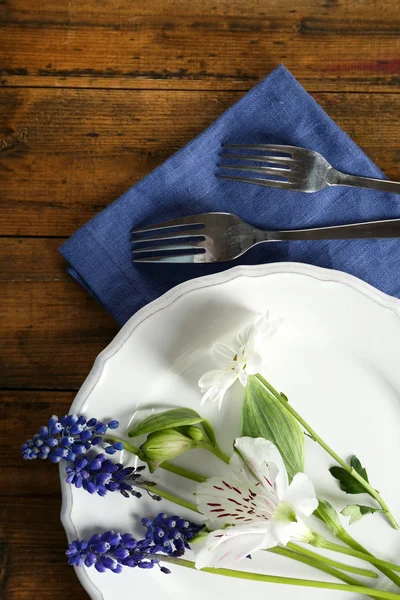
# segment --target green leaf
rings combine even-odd
[[[145,419],[138,425],[129,431],[129,437],[135,437],[140,435],[177,427],[188,425],[192,425],[203,422],[204,420],[196,411],[186,408],[179,408],[152,415]]]
[[[368,514],[372,514],[376,512],[382,512],[382,509],[374,508],[367,506],[360,505],[356,504],[351,504],[353,505],[349,505],[342,510],[341,513],[343,516],[350,517],[349,525],[350,525],[360,520],[364,515]]]
[[[291,481],[297,472],[304,472],[304,435],[299,425],[295,419],[259,379],[255,376],[249,376],[246,388],[242,412],[241,435],[255,438],[261,437],[274,443],[281,454]]]
[[[329,470],[333,477],[339,481],[340,487],[345,493],[351,494],[368,493],[364,486],[355,479],[352,474],[347,471],[343,468],[338,466],[335,466],[329,469]],[[365,468],[363,468],[359,460],[356,456],[352,456],[350,460],[350,466],[368,483],[368,476]]]
[[[345,493],[352,494],[367,493],[364,487],[348,472],[342,467],[335,466],[329,469],[332,476],[339,481],[340,487]]]
[[[361,463],[357,457],[357,456],[353,455],[350,460],[350,465],[365,481],[369,483],[369,481],[366,469],[362,467]]]

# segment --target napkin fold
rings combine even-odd
[[[237,264],[251,264],[284,261],[302,262],[344,271],[363,279],[386,293],[400,297],[400,240],[293,241],[259,245],[236,261],[213,265],[191,264],[132,264],[129,229],[188,215],[212,211],[233,212],[256,227],[264,229],[288,229],[339,224],[400,217],[400,195],[343,187],[332,187],[313,194],[299,193],[222,180],[215,176],[222,143],[276,143],[296,145],[319,151],[335,168],[349,173],[380,178],[384,175],[350,138],[341,130],[294,78],[284,66],[280,66],[228,110],[208,128],[76,232],[59,250],[70,264],[69,273],[104,305],[106,310],[122,325],[140,308],[179,283],[192,278],[227,269]]]

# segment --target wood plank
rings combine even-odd
[[[66,536],[60,521],[61,498],[59,493],[52,496],[39,496],[27,495],[23,497],[9,496],[0,498],[0,597],[5,600],[30,600],[36,597],[46,600],[54,599],[55,594],[68,600],[88,599],[72,568],[68,566],[65,555],[67,544]],[[43,487],[47,484],[44,480]]]
[[[2,284],[2,317],[0,321],[0,349],[2,360],[0,379],[0,388],[29,388],[74,389],[79,388],[91,368],[96,357],[117,333],[118,326],[97,302],[83,289],[71,280],[44,284],[36,282],[21,283],[9,282]]]
[[[72,567],[68,566],[64,553],[65,544],[55,548],[47,545],[45,536],[39,533],[39,538],[32,541],[32,545],[11,545],[5,540],[0,543],[0,597],[5,600],[31,600],[38,597],[42,600],[54,600],[55,596],[68,600],[88,600],[88,596],[80,584]],[[41,521],[45,521],[47,515],[43,506],[41,512],[37,516]],[[60,530],[61,539],[66,535]]]
[[[67,235],[90,218],[208,125],[238,98],[240,94],[169,92],[156,93],[145,91],[141,92],[69,90],[11,90],[1,89],[0,94],[0,129],[2,133],[0,164],[3,180],[0,196],[0,233],[14,235]]]
[[[0,169],[2,180],[0,195],[0,235],[44,236],[49,235],[67,236],[116,198],[124,191],[200,132],[241,96],[242,92],[222,92],[154,91],[27,89],[4,89],[0,90]],[[389,178],[400,179],[400,157],[396,127],[400,108],[400,96],[396,94],[346,93],[315,93],[315,97],[328,112],[385,171]]]
[[[0,331],[0,345],[1,351],[0,388],[33,388],[78,389],[89,371],[97,355],[111,340],[118,330],[118,326],[99,304],[65,272],[66,264],[57,251],[63,239],[24,239],[2,238],[0,242],[0,280],[2,284]],[[21,413],[27,406],[23,403]],[[34,393],[33,402],[37,401]]]
[[[231,0],[227,2],[217,2],[213,0],[194,0],[190,3],[183,0],[135,0],[133,7],[131,0],[119,0],[118,5],[90,0],[81,0],[78,5],[74,2],[67,4],[62,0],[8,0],[7,5],[3,5],[1,17],[12,22],[71,23],[89,22],[93,25],[106,25],[130,23],[139,17],[168,17],[172,20],[177,17],[210,18],[220,17],[224,19],[239,17],[246,18],[283,19],[304,18],[312,12],[321,16],[346,20],[357,16],[359,21],[393,20],[393,0],[382,0],[371,3],[363,10],[355,3],[350,3],[345,0],[336,0],[332,3],[325,0],[303,0],[300,4],[294,0],[285,0],[285,4],[280,0],[249,0],[245,3],[241,0]]]
[[[60,282],[58,281],[70,282],[72,277],[66,272],[67,264],[58,251],[59,246],[65,241],[65,238],[5,238],[0,238],[0,282]]]
[[[308,0],[300,4],[294,0],[253,0],[243,3],[195,2],[186,3],[173,0],[156,0],[150,3],[122,0],[119,4],[73,0],[67,3],[33,0],[10,0],[0,6],[3,14],[0,18],[0,56],[4,56],[0,70],[2,85],[112,87],[181,88],[235,89],[246,90],[282,61],[311,91],[342,90],[391,90],[397,93],[400,71],[400,23],[391,0],[374,3],[366,10],[358,4],[344,1]]]
[[[61,495],[58,491],[58,494],[37,496],[27,494],[26,497],[8,496],[0,496],[1,538],[13,545],[26,545],[39,547],[43,544],[61,549],[65,549],[67,545],[65,534],[60,521]],[[46,505],[46,516],[44,519],[44,509]]]

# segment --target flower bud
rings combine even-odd
[[[167,429],[157,432],[151,433],[144,444],[140,448],[144,459],[152,462],[159,463],[172,459],[197,446],[197,442],[192,439],[173,429]]]
[[[324,500],[319,500],[318,508],[314,513],[317,517],[325,523],[334,534],[336,536],[342,533],[346,533],[341,522],[338,514],[331,504]]]
[[[204,441],[206,438],[203,431],[200,427],[196,426],[187,426],[185,429],[185,434],[192,439],[198,442]]]

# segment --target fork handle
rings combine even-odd
[[[378,221],[327,227],[295,230],[288,230],[272,232],[264,232],[264,237],[262,241],[308,240],[356,239],[371,238],[400,238],[400,219],[393,219],[391,220]]]
[[[328,182],[329,185],[335,185],[356,187],[377,190],[396,193],[400,194],[400,182],[396,182],[379,179],[346,174],[334,169],[329,173]]]

